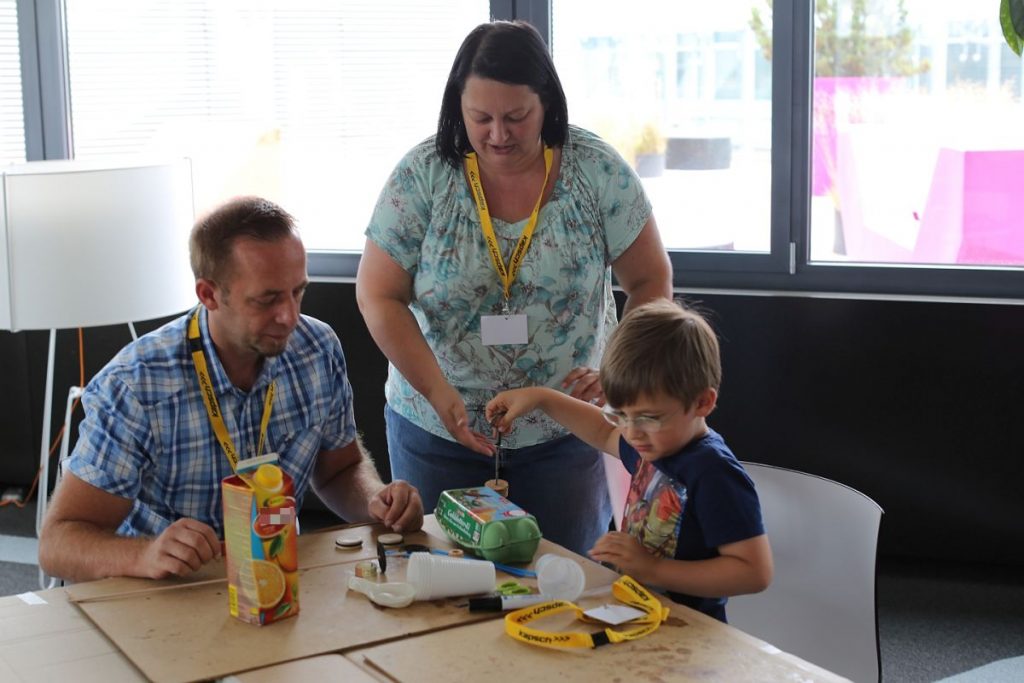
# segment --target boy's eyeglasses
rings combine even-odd
[[[607,405],[602,408],[602,414],[606,421],[617,428],[624,430],[631,425],[635,429],[648,434],[654,433],[663,429],[668,418],[672,417],[682,409],[680,408],[667,415],[656,418],[648,416],[639,416],[631,419]]]

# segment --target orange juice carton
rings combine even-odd
[[[278,466],[276,453],[238,461],[236,474],[222,480],[225,549],[230,614],[246,622],[264,625],[299,613],[297,547],[297,513],[292,479]]]

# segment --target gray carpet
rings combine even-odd
[[[1024,655],[1024,568],[965,565],[944,566],[918,562],[887,562],[880,567],[878,585],[879,624],[884,680],[899,683],[930,682],[967,671],[997,660]],[[1024,681],[1024,670],[1017,680]]]
[[[14,505],[0,506],[0,534],[16,536],[35,536],[35,525],[36,505],[34,497],[25,507],[21,508]]]
[[[0,561],[0,595],[7,595],[18,594],[39,589],[38,576],[38,567],[33,565]]]

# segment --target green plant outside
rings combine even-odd
[[[928,71],[931,65],[926,61],[913,59],[913,33],[908,25],[904,0],[898,0],[894,10],[889,10],[891,18],[889,31],[882,34],[870,34],[867,29],[867,18],[885,11],[880,3],[869,0],[850,0],[851,16],[849,32],[841,35],[838,31],[839,6],[844,0],[817,0],[815,4],[814,59],[815,77],[854,77],[858,76],[887,77],[912,76]],[[753,7],[750,25],[766,59],[772,60],[771,14],[774,0],[764,0],[767,12]],[[1010,0],[1023,3],[1024,0]]]
[[[1001,0],[1000,7],[1000,24],[1006,42],[1016,55],[1021,56],[1024,49],[1024,0]]]
[[[666,147],[666,140],[657,126],[652,123],[648,123],[643,126],[634,147],[636,155],[649,154],[664,154]]]

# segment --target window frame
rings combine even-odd
[[[810,167],[813,0],[775,0],[773,11],[771,209],[770,253],[669,250],[676,288],[682,291],[729,291],[865,297],[1022,301],[1021,268],[1001,267],[828,263],[810,261]],[[27,160],[67,158],[73,146],[68,89],[64,0],[17,0]],[[535,25],[548,42],[551,38],[551,3],[560,0],[490,0],[491,19],[524,19]],[[356,274],[361,253],[353,251],[313,251],[309,251],[309,272],[315,280],[351,280]]]

